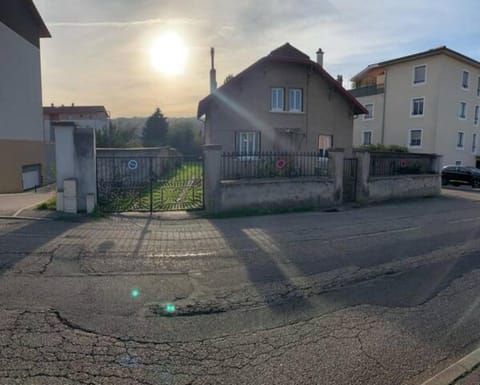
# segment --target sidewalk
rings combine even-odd
[[[39,188],[36,192],[32,191],[12,194],[0,194],[0,216],[16,216],[21,215],[23,210],[30,208],[32,208],[49,199],[55,195],[55,189],[50,186]]]

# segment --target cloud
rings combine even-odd
[[[154,19],[139,20],[127,21],[104,21],[82,22],[73,22],[67,21],[53,22],[49,22],[48,25],[50,27],[114,27],[137,26],[144,26],[161,24],[168,25],[201,25],[207,22],[203,20],[193,19],[186,19],[188,18],[180,19],[174,19],[156,18]]]

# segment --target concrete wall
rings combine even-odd
[[[406,176],[384,177],[373,178],[369,178],[368,187],[369,193],[368,202],[374,202],[385,201],[389,200],[411,198],[433,196],[439,195],[441,191],[441,180],[440,175],[410,175]]]
[[[317,73],[310,73],[307,66],[290,63],[266,63],[252,70],[230,86],[224,87],[214,98],[207,113],[206,128],[206,144],[220,144],[227,153],[235,150],[235,132],[248,131],[257,131],[261,133],[261,151],[318,151],[318,135],[333,135],[333,147],[342,148],[348,151],[352,148],[353,118],[350,105],[341,95],[336,92]],[[301,88],[303,92],[304,112],[271,112],[271,87],[283,87],[288,94],[288,88]]]
[[[221,211],[232,211],[244,209],[268,209],[310,207],[325,207],[335,205],[335,184],[333,179],[325,178],[290,178],[288,179],[272,179],[242,180],[222,181],[220,184],[220,203]]]
[[[157,147],[153,148],[96,148],[96,154],[97,158],[114,157],[125,157],[129,158],[140,157],[147,157],[152,156],[156,157],[160,156],[165,156],[180,155],[175,149],[168,147]]]

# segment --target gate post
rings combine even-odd
[[[205,211],[208,213],[215,213],[221,211],[220,192],[221,168],[221,163],[222,145],[204,145],[204,195]]]
[[[370,153],[366,150],[356,150],[354,153],[354,157],[358,159],[357,180],[357,201],[360,203],[367,203],[369,199],[369,186],[368,182],[370,173]]]
[[[330,175],[334,178],[334,203],[338,204],[342,203],[343,199],[343,182],[344,160],[344,149],[339,148],[329,150],[329,154],[330,162],[329,160],[330,167],[329,165],[330,170],[329,171]]]

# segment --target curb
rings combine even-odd
[[[0,220],[22,220],[41,221],[52,221],[55,219],[49,218],[34,217],[22,216],[1,216],[0,214]]]
[[[455,381],[456,381],[463,377],[480,365],[480,348],[479,348],[445,369],[444,370],[422,384],[423,385],[453,385]]]

